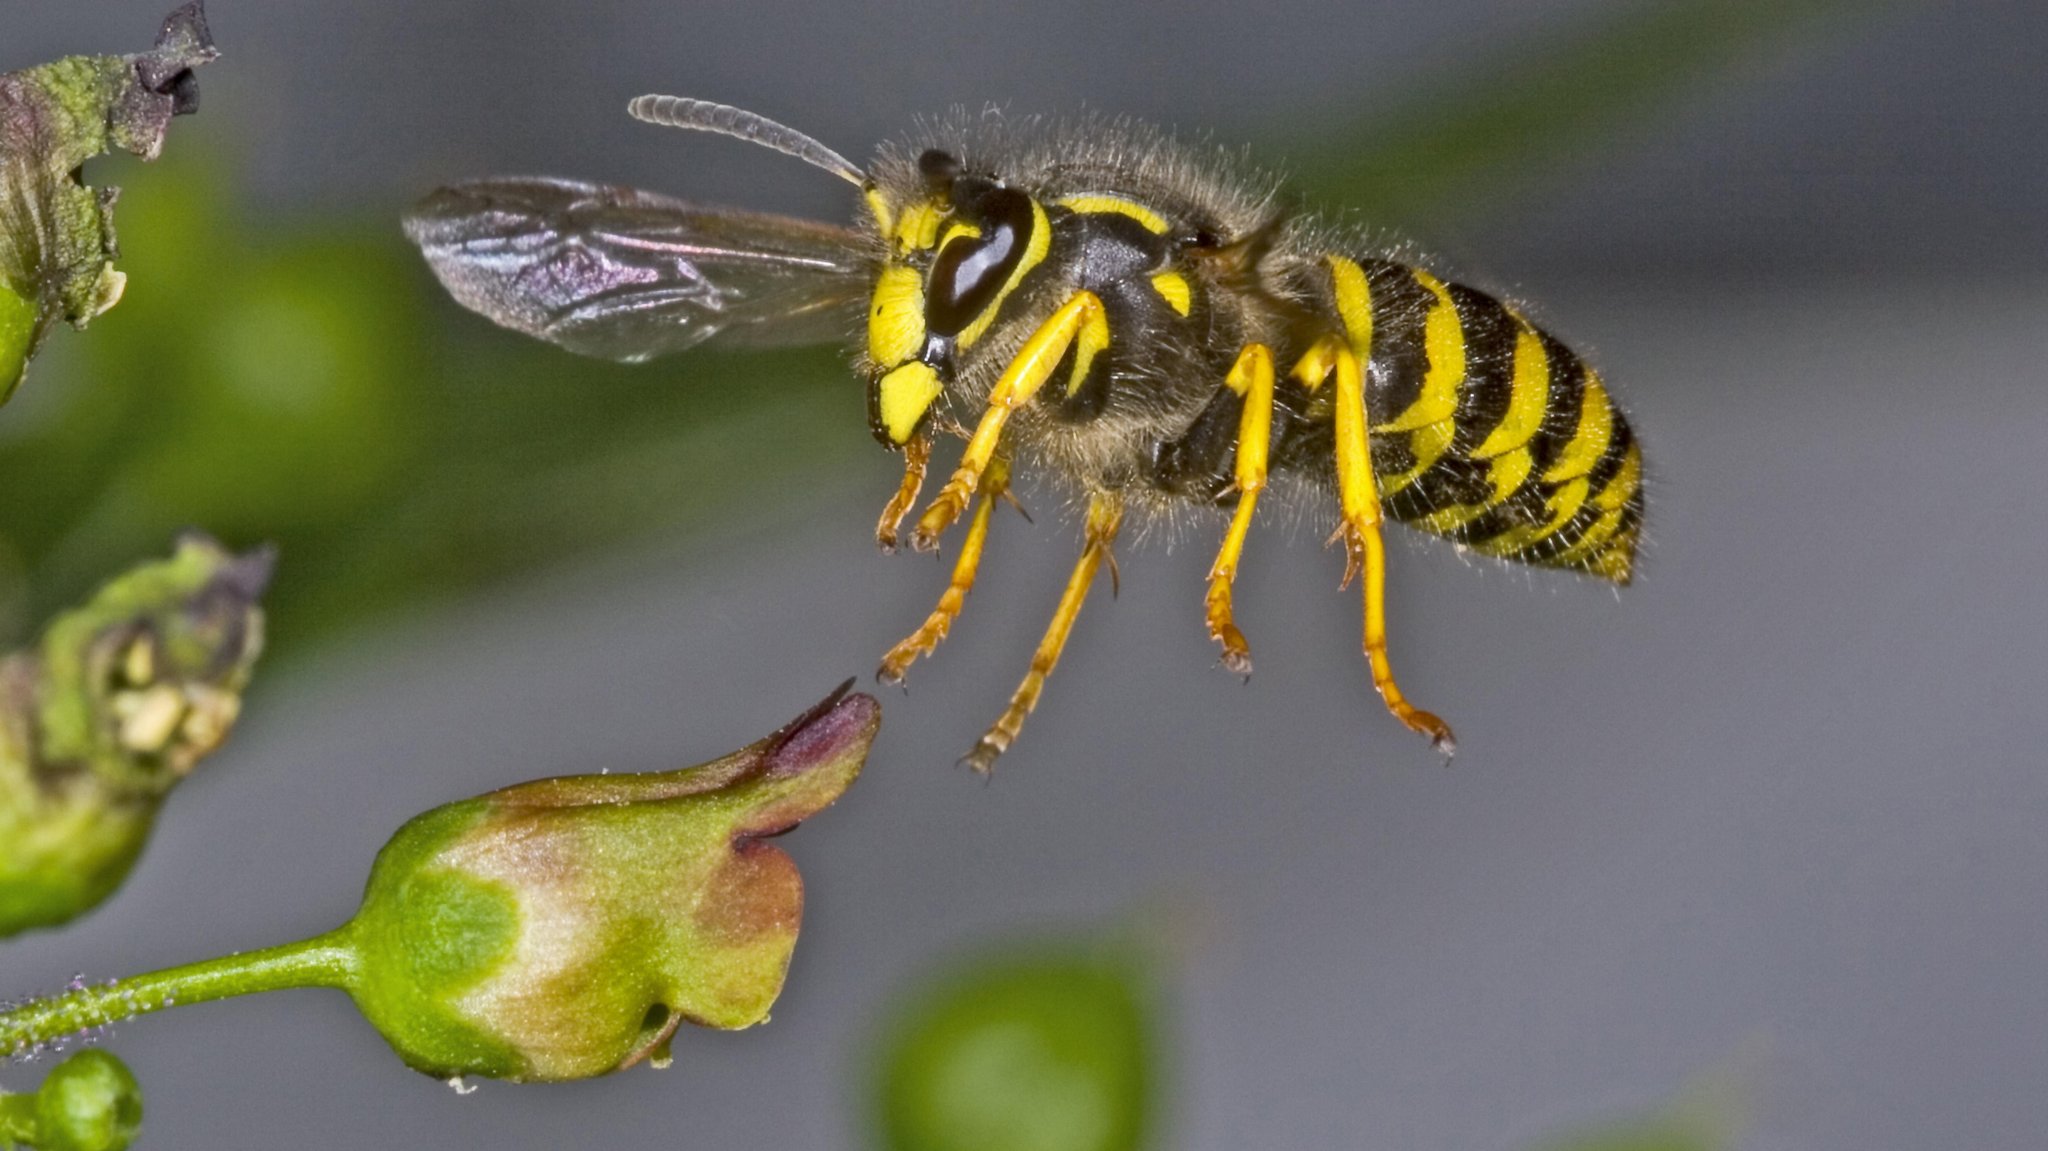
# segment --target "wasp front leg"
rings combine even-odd
[[[892,553],[897,549],[899,525],[915,502],[925,479],[933,442],[929,433],[919,433],[903,444],[904,472],[899,488],[886,505],[878,521],[876,535],[878,547],[885,553]]]
[[[1347,551],[1347,583],[1354,574],[1360,577],[1363,601],[1363,646],[1374,684],[1390,712],[1412,730],[1429,737],[1434,747],[1448,756],[1456,750],[1452,728],[1440,718],[1409,703],[1397,684],[1387,653],[1385,598],[1385,551],[1381,531],[1381,510],[1371,460],[1365,410],[1363,375],[1358,355],[1348,344],[1334,338],[1320,342],[1305,358],[1297,375],[1319,377],[1324,364],[1335,390],[1333,402],[1335,452],[1342,521],[1338,531]]]
[[[891,683],[901,683],[910,665],[917,659],[931,654],[948,634],[975,582],[995,505],[1008,495],[1008,462],[999,453],[982,472],[976,504],[965,541],[956,562],[947,588],[926,620],[917,630],[893,647],[884,657],[877,672],[877,679]]]
[[[1114,566],[1111,550],[1122,523],[1123,505],[1120,495],[1098,491],[1090,499],[1082,553],[1067,583],[1052,620],[1033,657],[1028,672],[1004,712],[960,762],[985,775],[992,771],[996,759],[1013,743],[1027,717],[1034,710],[1045,683],[1057,663],[1097,573],[1105,561]]]
[[[1239,498],[1229,529],[1210,571],[1205,606],[1210,638],[1221,645],[1223,665],[1235,674],[1248,677],[1252,668],[1248,644],[1235,624],[1232,601],[1232,586],[1259,495],[1266,483],[1275,386],[1272,351],[1262,344],[1249,344],[1241,352],[1225,380],[1228,387],[1243,400],[1235,453],[1235,485]]]
[[[1029,337],[998,380],[989,397],[988,407],[970,439],[953,476],[922,514],[912,537],[912,546],[921,551],[934,549],[940,536],[959,518],[979,485],[981,474],[994,456],[1010,414],[1039,391],[1069,349],[1078,342],[1087,359],[1108,345],[1108,326],[1102,302],[1094,293],[1084,290],[1076,293]]]

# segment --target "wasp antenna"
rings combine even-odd
[[[866,187],[867,175],[848,160],[808,135],[766,117],[736,107],[698,99],[652,94],[637,97],[628,104],[628,112],[638,120],[663,126],[721,134],[744,140],[790,155],[832,173],[857,186]]]

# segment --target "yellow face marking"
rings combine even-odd
[[[882,271],[873,294],[869,311],[868,344],[870,358],[878,367],[889,368],[911,359],[922,349],[926,333],[924,318],[925,299],[921,274],[909,265],[891,264]]]
[[[1606,451],[1613,429],[1613,411],[1607,395],[1597,375],[1589,369],[1586,374],[1581,404],[1580,419],[1573,436],[1543,477],[1546,482],[1554,483],[1588,474]]]
[[[1406,471],[1393,475],[1380,477],[1379,483],[1381,492],[1390,495],[1404,489],[1437,462],[1449,448],[1455,437],[1455,425],[1449,420],[1419,428],[1410,436],[1409,448],[1416,461],[1415,465]]]
[[[1356,262],[1338,257],[1329,257],[1327,261],[1331,268],[1336,306],[1352,347],[1361,360],[1369,361],[1373,330],[1370,286],[1364,272]]]
[[[1178,272],[1164,271],[1150,277],[1151,284],[1171,308],[1183,318],[1190,313],[1191,299],[1191,288],[1186,278]]]
[[[1071,396],[1077,392],[1085,381],[1096,357],[1110,343],[1110,331],[1105,315],[1099,310],[1087,316],[1076,335],[1074,367],[1065,390],[1066,395]]]
[[[1419,394],[1414,402],[1393,420],[1374,429],[1382,432],[1411,431],[1451,419],[1457,408],[1459,386],[1466,376],[1465,341],[1455,307],[1444,284],[1426,272],[1416,269],[1411,272],[1417,282],[1436,296],[1437,300],[1424,320],[1424,342],[1428,365]]]
[[[894,239],[899,253],[932,249],[936,245],[938,229],[946,214],[945,206],[935,201],[927,200],[912,204],[903,210],[894,227]]]
[[[1078,213],[1111,213],[1124,215],[1136,221],[1153,233],[1163,235],[1170,229],[1167,221],[1156,212],[1138,203],[1121,197],[1096,194],[1082,194],[1061,198],[1054,203]]]
[[[909,441],[923,417],[943,389],[936,372],[931,366],[918,361],[912,361],[895,368],[885,375],[878,386],[879,411],[881,420],[892,442],[900,445]]]
[[[890,236],[895,228],[895,215],[893,206],[885,194],[878,188],[871,185],[863,188],[863,197],[868,208],[874,219],[877,233],[884,237]]]
[[[1518,332],[1514,353],[1509,406],[1504,418],[1471,454],[1474,459],[1487,459],[1520,447],[1529,441],[1542,426],[1551,382],[1547,353],[1541,340],[1527,324],[1516,317]]]
[[[961,349],[969,347],[984,334],[999,313],[1004,302],[1024,277],[1043,260],[1049,249],[1051,228],[1043,208],[1037,201],[1032,200],[1033,222],[1027,249],[995,298],[981,315],[957,335],[956,342]]]

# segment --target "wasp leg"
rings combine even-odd
[[[1410,705],[1398,686],[1387,653],[1385,606],[1385,550],[1380,530],[1381,514],[1375,477],[1371,466],[1361,366],[1353,348],[1331,341],[1310,356],[1326,355],[1334,371],[1334,424],[1336,465],[1342,514],[1339,534],[1345,542],[1347,557],[1346,583],[1354,573],[1360,574],[1364,607],[1363,647],[1371,669],[1372,680],[1389,711],[1412,730],[1429,737],[1434,747],[1449,757],[1456,748],[1451,727],[1435,715]]]
[[[931,550],[945,530],[961,515],[978,485],[980,475],[994,455],[1009,414],[1035,395],[1076,340],[1090,356],[1108,344],[1108,328],[1103,307],[1097,295],[1084,290],[1076,293],[1027,339],[990,392],[988,407],[966,447],[956,471],[920,517],[912,536],[912,546],[920,551]]]
[[[1067,583],[1052,620],[1032,659],[1030,669],[1011,699],[1009,706],[961,762],[986,776],[992,769],[995,761],[1012,743],[1037,702],[1047,678],[1055,667],[1098,570],[1107,558],[1121,525],[1123,510],[1121,496],[1097,491],[1090,500],[1083,551]]]
[[[1243,348],[1226,379],[1226,385],[1244,400],[1235,454],[1235,482],[1240,498],[1223,543],[1209,573],[1209,585],[1205,603],[1210,638],[1222,646],[1222,664],[1235,674],[1248,677],[1252,669],[1248,644],[1233,620],[1232,585],[1260,492],[1265,486],[1275,387],[1272,353],[1265,345],[1253,343]]]
[[[976,505],[962,549],[956,561],[949,584],[925,622],[914,632],[896,645],[885,655],[877,672],[877,678],[888,683],[901,683],[909,667],[916,659],[931,654],[948,634],[975,582],[994,508],[999,501],[1007,497],[1008,463],[999,454],[982,473]]]
[[[885,553],[892,553],[897,549],[899,525],[914,503],[923,486],[932,446],[930,433],[920,433],[903,444],[904,472],[899,488],[886,505],[877,524],[876,537],[879,548]]]

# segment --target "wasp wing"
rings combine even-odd
[[[721,334],[758,345],[839,342],[855,329],[870,283],[864,237],[850,229],[782,216],[702,206],[639,190],[544,178],[479,180],[439,189],[408,213],[404,228],[456,301],[508,328],[543,338],[580,354],[633,362],[680,350]]]

